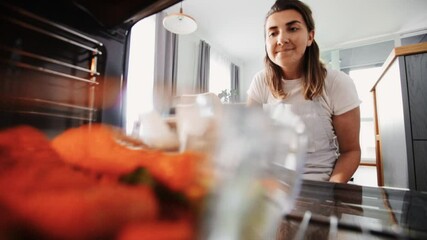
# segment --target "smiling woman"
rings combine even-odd
[[[266,51],[270,60],[283,69],[284,77],[287,79],[296,79],[301,77],[301,73],[300,69],[304,67],[302,62],[300,61],[305,53],[307,47],[310,47],[314,39],[314,24],[306,26],[309,23],[315,23],[312,19],[309,21],[305,21],[299,12],[295,10],[290,9],[282,11],[272,10],[277,12],[268,16],[265,26],[266,30]],[[278,91],[272,94],[281,98],[282,89],[274,89]],[[274,82],[272,87],[277,86],[281,86],[280,80],[276,85]]]
[[[396,46],[425,41],[427,21],[425,14],[421,14],[427,7],[427,2],[422,0],[413,0],[408,2],[384,0],[372,1],[363,5],[351,0],[332,0],[325,4],[310,0],[302,0],[312,8],[317,25],[315,33],[315,39],[318,44],[322,61],[328,69],[338,70],[350,75],[352,71],[381,66],[392,49]],[[265,13],[274,1],[256,2],[243,11],[237,12],[232,10],[242,5],[241,0],[234,0],[224,3],[220,0],[213,2],[205,0],[185,0],[185,12],[197,19],[198,27],[196,32],[186,35],[178,35],[177,53],[177,60],[175,94],[178,95],[195,93],[194,87],[196,80],[198,47],[201,40],[208,42],[211,47],[211,58],[217,50],[220,54],[238,66],[240,75],[239,102],[245,101],[247,97],[246,92],[249,86],[253,75],[263,68],[262,54],[265,53],[264,43],[265,43],[263,26]],[[359,81],[370,81],[375,77],[375,73],[361,79],[353,78],[362,102],[361,107],[361,131],[362,162],[372,164],[376,158],[371,154],[373,150],[369,143],[373,137],[372,132],[366,121],[372,121],[365,113],[373,107],[365,98],[371,96],[369,91],[358,86],[367,84]],[[165,14],[178,12],[180,4],[176,5],[164,10]],[[228,81],[225,77],[221,77],[219,82],[224,82],[224,87],[217,87],[221,90],[228,89]],[[217,75],[222,71],[214,70],[215,63],[211,61],[211,75]],[[214,22],[212,14],[218,10],[222,13],[220,18],[216,17]],[[339,6],[340,12],[333,11],[329,5]],[[360,8],[364,9],[364,18],[360,20]],[[229,7],[221,10],[220,7],[225,5]],[[218,83],[212,79],[211,84]],[[148,96],[143,93],[137,96]],[[377,184],[373,181],[370,185]],[[148,86],[145,90],[152,88]],[[350,25],[354,26],[349,30]]]
[[[265,69],[256,74],[248,91],[248,105],[261,107],[261,105],[268,106],[268,111],[272,114],[280,109],[290,109],[304,121],[309,137],[309,141],[304,173],[306,179],[340,182],[347,183],[356,170],[360,161],[360,149],[359,138],[360,124],[359,99],[353,82],[350,77],[342,72],[326,68],[320,60],[319,49],[315,39],[315,26],[310,7],[297,0],[277,0],[268,13],[265,24],[266,48]]]
[[[322,61],[328,69],[340,70],[349,75],[352,71],[380,67],[395,46],[405,45],[419,42],[426,41],[427,23],[427,17],[424,12],[427,8],[427,1],[421,0],[413,0],[406,2],[398,0],[380,0],[361,3],[351,0],[330,0],[327,4],[311,0],[302,0],[312,7],[316,24],[315,38],[319,46]],[[190,89],[195,78],[193,73],[196,60],[193,56],[197,55],[197,42],[201,39],[206,40],[214,48],[221,49],[221,53],[227,56],[240,66],[240,88],[239,101],[245,101],[247,97],[246,91],[249,87],[252,77],[263,68],[262,54],[265,53],[264,43],[265,43],[263,26],[265,15],[273,1],[254,2],[243,11],[236,12],[235,9],[244,4],[241,0],[234,0],[230,1],[220,0],[214,2],[205,0],[186,0],[186,11],[197,20],[199,29],[192,35],[179,36],[179,54],[177,90],[181,92],[185,89]],[[370,74],[363,78],[355,78],[354,82],[362,101],[361,108],[361,148],[362,162],[372,165],[376,160],[370,143],[374,137],[372,130],[366,121],[372,121],[365,113],[373,108],[365,98],[371,99],[369,90],[359,87],[376,78],[376,74]],[[217,11],[221,11],[221,17],[212,15]],[[359,179],[368,179],[364,176],[353,180],[359,184]],[[377,181],[373,180],[367,185],[376,185]],[[170,12],[177,11],[173,7],[165,11]],[[337,11],[329,6],[336,6],[341,11]],[[220,6],[229,6],[221,10]],[[359,16],[363,10],[363,19]],[[371,170],[376,166],[369,166]]]

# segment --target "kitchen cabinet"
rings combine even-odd
[[[372,89],[374,99],[376,138],[377,164],[379,185],[417,190],[427,191],[427,76],[427,42],[395,48],[390,55],[383,66],[382,72]]]

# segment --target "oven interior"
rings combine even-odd
[[[135,22],[176,3],[176,0],[122,1],[111,0],[107,1],[48,1],[44,0],[32,1],[0,1],[0,27],[1,31],[0,44],[0,129],[22,124],[28,124],[43,130],[49,137],[53,137],[66,129],[88,123],[101,122],[123,127],[124,95],[127,62],[128,32]],[[347,231],[360,237],[369,234],[374,235],[379,239],[423,239],[425,227],[418,229],[411,234],[401,231],[393,231],[389,229],[358,222],[346,223],[331,217],[308,216],[307,212],[322,209],[334,209],[345,200],[326,199],[321,207],[313,204],[318,202],[318,185],[315,196],[301,196],[299,204],[300,212],[285,216],[284,221],[296,223],[297,236],[303,236],[317,225],[326,230],[328,239],[334,239],[333,233]],[[385,216],[395,212],[388,209],[380,209],[378,215]],[[358,203],[358,208],[365,208],[368,212],[370,206],[365,207]]]
[[[66,129],[94,122],[103,122],[121,127],[123,123],[124,101],[125,97],[128,33],[133,24],[146,16],[151,15],[175,3],[176,1],[97,1],[19,1],[0,1],[0,23],[2,34],[0,38],[0,121],[0,129],[20,124],[27,124],[41,129],[51,138]]]

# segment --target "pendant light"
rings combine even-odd
[[[197,24],[195,20],[191,17],[190,16],[183,13],[182,3],[181,1],[180,12],[178,13],[173,13],[166,16],[163,20],[163,26],[169,31],[176,34],[189,34],[193,32],[197,29]]]

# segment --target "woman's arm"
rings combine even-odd
[[[335,131],[338,141],[339,145],[339,149],[340,155],[336,163],[330,178],[330,182],[334,182],[347,183],[353,175],[357,169],[359,165],[361,157],[361,153],[359,140],[360,126],[360,111],[359,107],[356,108],[345,113],[337,116],[333,116],[332,120]]]

